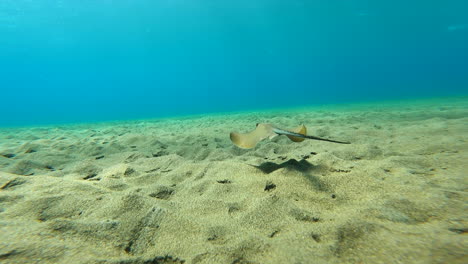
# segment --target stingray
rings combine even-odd
[[[307,135],[307,128],[303,125],[291,130],[286,130],[275,127],[273,125],[265,123],[259,123],[253,131],[246,133],[241,133],[231,132],[230,137],[231,141],[237,146],[244,149],[249,149],[255,147],[257,143],[267,138],[271,139],[279,135],[285,135],[291,140],[295,142],[301,142],[306,139],[310,139],[330,142],[344,144],[350,144],[350,142],[339,141]]]

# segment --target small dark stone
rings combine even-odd
[[[137,148],[137,146],[129,146],[132,148]]]
[[[96,176],[98,175],[95,173],[91,173],[93,174],[90,174],[83,178],[83,180],[87,180],[95,177]]]
[[[277,230],[276,230],[270,234],[269,237],[272,238],[277,234],[280,232]]]
[[[333,193],[331,196],[332,199],[335,199],[336,197],[335,193],[334,195]]]
[[[133,241],[130,241],[126,247],[125,246],[124,250],[126,253],[130,253],[132,250]]]
[[[95,158],[97,160],[101,159],[105,157],[106,156],[102,155]]]
[[[448,230],[452,232],[454,232],[458,234],[463,234],[468,233],[468,228],[449,228]]]
[[[271,182],[267,182],[265,187],[264,190],[265,191],[269,191],[276,188],[276,185],[275,184]]]
[[[318,243],[321,241],[320,236],[321,235],[316,234],[312,234],[311,237]]]
[[[174,190],[171,189],[166,187],[161,187],[160,189],[155,192],[151,193],[149,196],[154,198],[166,200],[170,198],[174,193]]]
[[[7,154],[6,154],[1,155],[7,158],[12,158],[16,156],[15,154],[9,153]]]
[[[156,152],[158,153],[154,153],[153,152],[152,157],[158,157],[162,156],[167,155],[167,152],[161,150],[161,151]]]
[[[242,258],[238,258],[236,259],[232,262],[230,263],[233,264],[254,264],[254,262],[247,260],[241,257]]]
[[[26,153],[32,153],[37,152],[37,151],[33,149],[29,149],[24,152]]]
[[[216,182],[223,184],[228,184],[233,183],[229,180],[225,179],[226,180],[219,180]]]
[[[240,206],[236,203],[231,203],[233,204],[229,204],[228,207],[228,212],[229,214],[239,211],[241,209]]]
[[[56,171],[54,170],[56,169],[51,166],[47,165],[46,167],[45,165],[45,168],[51,170],[52,171]]]
[[[332,172],[347,173],[351,172],[351,170],[341,169],[337,169],[331,168],[330,171]]]
[[[135,171],[133,168],[128,167],[125,171],[124,174],[126,176],[128,176],[136,172]]]
[[[185,260],[170,256],[171,255],[167,255],[165,256],[159,256],[153,259],[145,260],[141,263],[156,264],[164,264],[166,263],[181,264],[185,263]]]
[[[315,152],[310,152],[311,155],[317,155],[317,153]]]

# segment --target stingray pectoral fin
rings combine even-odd
[[[231,132],[230,134],[230,138],[233,143],[237,146],[241,148],[248,149],[255,147],[257,143],[263,140],[263,139],[271,137],[276,136],[276,133],[273,132],[273,127],[269,124],[257,124],[257,125],[256,129],[252,131],[247,133],[243,133]]]
[[[290,130],[293,132],[306,136],[307,134],[307,128],[303,124],[298,127],[294,129]],[[301,137],[292,136],[290,135],[286,135],[289,139],[295,142],[301,142],[305,140],[305,138]]]
[[[254,148],[259,141],[259,140],[254,139],[249,137],[244,134],[233,132],[230,133],[230,138],[233,143],[238,147],[246,149]]]

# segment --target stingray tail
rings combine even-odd
[[[289,131],[281,129],[275,128],[273,130],[276,134],[281,135],[291,136],[296,137],[310,139],[324,141],[336,143],[345,144],[350,144],[350,142],[339,141],[335,140],[327,139],[314,136],[306,135]]]

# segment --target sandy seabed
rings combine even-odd
[[[299,263],[468,263],[468,243],[467,177],[468,169],[468,98],[307,108],[284,111],[272,111],[123,122],[0,129],[0,263]],[[257,122],[272,123],[286,130],[305,123],[311,135],[349,141],[350,145],[309,140],[299,143],[292,142],[283,136],[264,141],[251,150],[238,149],[229,141],[230,131],[245,132],[254,129]]]

